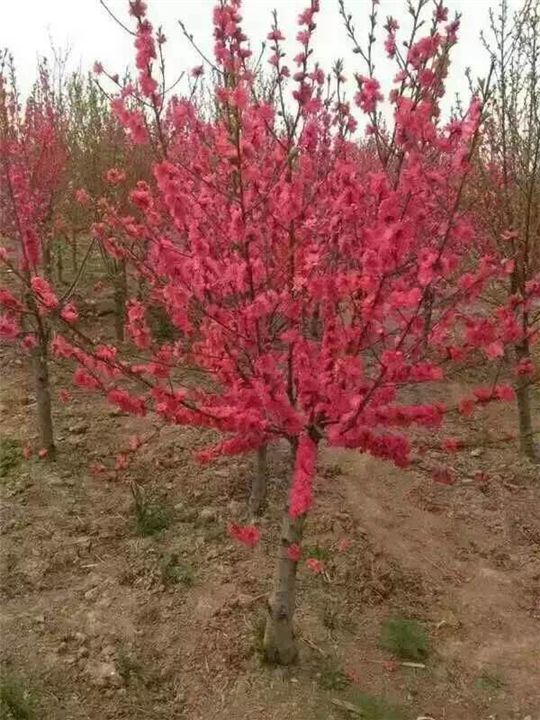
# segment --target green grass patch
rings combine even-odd
[[[17,678],[7,676],[2,678],[0,682],[0,717],[4,720],[37,720],[35,709],[35,699],[33,693],[24,687],[23,683]]]
[[[173,515],[169,508],[156,503],[149,503],[143,495],[142,489],[134,483],[131,488],[134,501],[134,512],[136,529],[139,535],[150,536],[168,528],[173,523]]]
[[[491,691],[499,691],[504,689],[507,684],[505,679],[498,673],[494,671],[487,671],[486,669],[476,681],[476,686],[481,689]]]
[[[317,666],[317,681],[320,687],[326,690],[335,691],[340,691],[349,687],[351,683],[351,678],[344,672],[342,668],[336,660],[330,657],[326,657],[321,659]]]
[[[382,648],[391,652],[398,657],[404,660],[419,662],[424,662],[428,655],[428,637],[418,621],[409,619],[387,619],[381,624],[380,645]]]
[[[14,440],[8,437],[0,437],[0,477],[4,477],[9,474],[11,470],[18,466],[22,458],[20,445]]]
[[[190,588],[194,582],[194,573],[191,566],[180,562],[178,556],[175,554],[171,554],[170,558],[162,564],[161,572],[162,582],[165,585],[171,585],[182,584]]]
[[[303,556],[306,558],[313,558],[321,561],[322,562],[328,562],[330,558],[330,554],[328,549],[321,547],[318,543],[313,546],[305,546],[303,549]]]
[[[142,667],[139,661],[134,658],[132,654],[121,647],[117,654],[115,663],[117,671],[126,687],[129,686],[133,679],[140,677],[142,673]]]
[[[332,702],[344,715],[350,718],[362,718],[362,720],[407,720],[407,715],[404,709],[400,706],[389,702],[383,697],[370,695],[354,689],[347,694],[347,700],[341,700],[337,699]]]

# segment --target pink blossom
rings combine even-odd
[[[114,185],[118,184],[122,182],[126,179],[126,173],[123,171],[115,167],[116,168],[111,168],[105,173],[105,177],[108,182]]]
[[[298,544],[293,543],[287,547],[287,555],[289,559],[295,562],[299,562],[301,558],[301,550]]]
[[[324,569],[324,564],[319,560],[314,558],[310,558],[306,560],[306,564],[314,574],[321,574]]]
[[[40,310],[48,310],[55,309],[59,306],[59,302],[50,285],[44,278],[35,275],[31,280],[31,287],[41,306]]]
[[[90,198],[88,194],[84,189],[80,188],[75,191],[75,198],[78,203],[84,206],[88,204],[90,200]]]
[[[63,308],[61,312],[61,317],[67,322],[71,324],[77,322],[79,318],[78,312],[76,306],[72,303],[67,303]]]

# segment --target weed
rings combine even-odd
[[[405,720],[406,716],[404,709],[397,705],[388,702],[385,698],[366,694],[353,688],[348,695],[348,702],[344,702],[336,701],[335,703],[339,709],[350,717],[360,717],[364,720]]]
[[[395,655],[405,660],[421,662],[425,660],[428,654],[428,638],[421,626],[416,620],[404,619],[388,619],[383,622],[381,627],[380,642],[381,647],[392,652]]]
[[[485,670],[481,675],[476,682],[477,687],[481,688],[481,689],[493,691],[498,690],[502,690],[507,684],[505,680],[501,675],[496,672]]]
[[[333,691],[344,690],[351,684],[351,679],[343,670],[336,660],[329,658],[323,658],[318,665],[317,680],[320,686],[324,689]]]
[[[253,648],[255,652],[264,663],[266,659],[264,645],[264,639],[266,624],[266,618],[264,614],[260,614],[255,616],[252,622],[252,636]]]
[[[172,515],[168,509],[158,504],[150,504],[143,496],[141,489],[137,484],[132,483],[132,493],[134,500],[134,510],[136,526],[138,533],[145,536],[153,535],[169,527],[172,522]]]
[[[180,563],[177,554],[171,554],[169,560],[162,565],[161,572],[162,583],[165,585],[173,585],[181,583],[187,587],[192,587],[194,580],[194,574],[191,566]]]
[[[125,649],[120,648],[116,657],[116,661],[115,663],[117,671],[121,678],[125,686],[129,686],[133,677],[140,677],[142,668],[140,663],[130,654]]]
[[[326,602],[323,607],[322,619],[324,626],[330,630],[336,630],[339,624],[339,614],[337,609],[334,603],[330,602]]]
[[[0,716],[5,720],[32,720],[36,717],[35,712],[35,700],[31,692],[25,688],[19,679],[12,677],[3,677],[0,683]]]
[[[9,437],[2,437],[0,440],[0,477],[5,477],[12,469],[18,465],[21,459],[21,450],[18,443]]]
[[[357,625],[354,619],[349,615],[345,613],[340,613],[337,604],[334,600],[329,600],[324,603],[322,611],[322,621],[325,627],[331,631],[341,629],[345,631],[354,632]]]
[[[318,543],[314,546],[305,546],[303,550],[304,557],[309,558],[313,558],[319,560],[323,562],[328,562],[330,558],[330,554],[328,549],[320,547]]]

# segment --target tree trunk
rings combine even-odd
[[[72,269],[74,274],[76,274],[78,270],[78,251],[77,238],[74,232],[71,239],[72,259]]]
[[[432,326],[433,302],[433,291],[428,287],[425,292],[424,299],[423,313],[424,317],[423,340],[423,352],[427,353],[429,346],[429,338]]]
[[[117,271],[114,281],[115,325],[115,334],[117,342],[123,342],[124,338],[125,312],[125,306],[127,299],[127,285],[126,268],[125,263],[121,263]]]
[[[516,384],[516,391],[518,411],[519,427],[520,451],[525,455],[532,460],[537,460],[534,441],[530,387],[527,377],[518,377]],[[523,342],[516,346],[516,357],[518,361],[530,358],[530,351],[528,341],[524,340]]]
[[[276,568],[274,574],[272,593],[268,602],[268,615],[266,623],[264,639],[264,650],[266,659],[270,662],[282,665],[288,665],[294,662],[298,654],[298,649],[295,638],[293,621],[295,609],[297,562],[291,559],[288,554],[289,547],[293,544],[301,546],[304,520],[304,516],[292,518],[289,511],[289,497],[288,495],[282,520],[281,535]],[[293,482],[298,446],[298,442],[293,440],[291,450],[291,487]]]
[[[255,472],[251,484],[251,492],[248,504],[249,512],[252,517],[259,516],[262,512],[266,503],[267,483],[267,446],[263,445],[257,449]]]
[[[52,458],[55,452],[53,426],[51,410],[51,402],[47,356],[46,348],[43,340],[35,349],[33,354],[36,392],[37,410],[37,416],[41,448],[47,450],[48,456]]]
[[[63,258],[62,245],[62,241],[60,240],[57,245],[57,271],[58,281],[60,284],[64,284],[63,273]]]
[[[267,660],[280,665],[288,665],[294,662],[298,654],[298,648],[295,638],[293,621],[295,606],[297,562],[289,558],[287,551],[291,544],[301,544],[304,517],[291,518],[287,507],[283,516],[279,554],[274,576],[273,589],[268,605],[268,615],[266,623],[264,639],[264,649]]]
[[[43,269],[44,275],[50,282],[52,279],[52,255],[51,250],[52,238],[48,238],[42,245],[42,255]]]

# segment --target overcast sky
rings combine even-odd
[[[37,55],[50,55],[51,41],[59,48],[70,47],[70,68],[89,69],[97,58],[112,73],[121,72],[133,59],[133,38],[119,27],[97,0],[2,0],[2,21],[0,31],[0,47],[8,47],[15,57],[21,91],[26,92],[34,77]],[[214,0],[149,0],[149,18],[155,26],[162,25],[168,39],[166,55],[170,80],[184,69],[189,69],[201,63],[179,28],[177,20],[181,17],[206,53],[212,54],[211,17]],[[467,96],[467,85],[463,77],[465,67],[471,66],[476,75],[483,76],[487,65],[486,54],[479,40],[480,30],[488,30],[488,11],[495,4],[490,0],[446,0],[451,13],[462,12],[461,40],[454,54],[448,89],[451,96],[457,91]],[[363,70],[360,58],[353,54],[338,12],[338,0],[322,0],[316,34],[315,55],[326,70],[338,57],[346,60],[346,74]],[[253,49],[257,49],[269,30],[272,8],[278,8],[281,29],[291,41],[287,48],[293,50],[296,31],[296,16],[308,4],[307,0],[243,0],[244,28],[251,40]],[[347,4],[352,13],[359,37],[366,37],[370,0],[349,0]],[[407,28],[406,0],[381,0],[378,18],[383,21],[391,13]],[[127,10],[127,0],[108,0],[107,5],[126,24],[131,25]],[[378,76],[384,86],[390,81],[393,71],[382,54],[378,61]],[[523,4],[523,0],[510,0],[511,7],[516,10]]]

